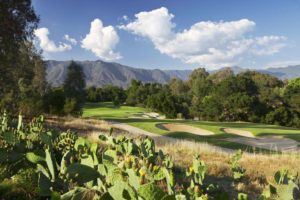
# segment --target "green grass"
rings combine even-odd
[[[127,118],[131,117],[135,115],[141,114],[147,110],[145,109],[140,107],[124,106],[116,107],[110,102],[104,102],[100,103],[86,103],[84,107],[83,113],[83,117],[92,117],[96,118],[109,119],[111,120],[121,118]]]
[[[139,119],[129,118],[138,115],[148,111],[145,109],[140,107],[122,106],[119,108],[115,108],[111,103],[107,102],[105,103],[89,103],[85,105],[83,116],[86,117],[100,118],[106,120],[112,120],[125,123],[142,129],[151,132],[171,137],[204,142],[223,147],[234,149],[249,149],[247,150],[252,151],[251,147],[245,145],[232,142],[225,141],[224,139],[237,136],[223,132],[221,128],[234,128],[252,132],[255,136],[274,135],[278,135],[293,139],[300,142],[300,130],[298,129],[265,124],[242,122],[219,122],[197,121],[192,120],[154,119]],[[161,123],[180,123],[204,129],[211,131],[216,134],[212,136],[200,136],[189,133],[179,132],[174,132],[163,130],[156,126]]]

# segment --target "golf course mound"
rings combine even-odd
[[[210,131],[204,129],[198,128],[192,126],[181,124],[157,124],[156,126],[161,129],[163,130],[175,132],[185,132],[194,134],[204,136],[214,135],[214,133]]]
[[[233,134],[238,135],[244,137],[255,138],[255,136],[249,131],[242,130],[230,128],[221,128],[222,131],[229,134]]]

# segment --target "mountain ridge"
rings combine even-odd
[[[139,80],[143,82],[158,82],[163,84],[168,82],[173,78],[178,78],[183,80],[187,80],[192,70],[172,70],[150,69],[136,68],[114,62],[107,62],[100,60],[94,61],[74,61],[83,66],[83,70],[86,77],[87,86],[94,86],[99,87],[105,85],[110,84],[122,87],[127,87],[132,79]],[[58,86],[62,84],[66,76],[67,68],[71,61],[66,61],[46,60],[47,81],[53,86]],[[256,69],[251,69],[243,68],[236,66],[230,67],[235,74],[245,71],[250,70],[254,70],[262,73],[266,73],[277,77],[281,79],[290,79],[300,77],[300,65],[296,65],[294,66],[289,66],[280,68]],[[209,73],[214,73],[223,69],[222,69],[209,71]]]

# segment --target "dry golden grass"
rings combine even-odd
[[[56,127],[65,130],[65,129],[69,129],[77,131],[80,133],[95,131],[101,132],[102,131],[106,132],[107,131],[111,128],[111,126],[108,122],[103,120],[89,119],[85,119],[69,117],[52,117],[46,119],[46,125],[50,126],[51,127]]]

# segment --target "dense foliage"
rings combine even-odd
[[[38,16],[35,13],[30,0],[1,0],[0,3],[0,79],[0,109],[9,109],[11,113],[16,113],[20,111],[25,114],[32,114],[41,113],[43,109],[43,97],[46,89],[45,72],[45,67],[40,55],[36,50],[32,44],[33,32],[37,27],[39,20]]]
[[[177,79],[172,79],[168,84],[150,83],[143,83],[140,81],[133,80],[126,91],[121,89],[117,90],[119,92],[109,92],[118,95],[121,102],[129,105],[146,107],[154,111],[164,114],[169,118],[196,118],[200,120],[227,121],[240,121],[257,122],[288,126],[300,127],[300,78],[288,81],[283,81],[273,76],[253,71],[248,71],[240,73],[236,75],[229,69],[222,70],[213,74],[208,74],[204,69],[200,68],[193,71],[188,80],[184,81]],[[104,88],[95,88],[88,90],[88,97],[93,96],[92,91],[108,91]],[[95,99],[98,101],[106,101],[114,99],[112,98],[102,98]]]
[[[124,89],[123,88],[111,85],[107,85],[101,88],[97,88],[92,86],[86,89],[86,100],[90,102],[105,102],[109,101],[113,102],[115,106],[119,106],[121,103],[125,102],[126,98],[126,94]]]
[[[33,120],[28,124],[24,124],[20,115],[18,121],[8,119],[5,113],[0,118],[0,194],[1,199],[38,199],[45,198],[69,200],[74,199],[105,199],[160,200],[179,200],[192,199],[199,200],[216,199],[220,200],[233,199],[245,200],[249,199],[247,194],[241,193],[234,193],[230,194],[219,185],[207,183],[206,178],[208,167],[197,154],[193,159],[192,164],[187,170],[176,168],[170,157],[159,150],[158,152],[152,139],[146,138],[136,140],[125,138],[124,136],[100,135],[101,144],[91,142],[71,132],[58,133],[44,128],[42,116]],[[278,171],[274,177],[274,184],[270,185],[264,193],[260,195],[260,199],[294,199],[298,188],[294,177],[288,175],[286,171]],[[244,176],[245,170],[238,164],[243,152],[239,150],[230,160],[233,184],[237,185]]]
[[[72,61],[68,67],[67,75],[63,85],[63,87],[55,87],[48,90],[45,96],[45,102],[44,107],[46,113],[57,115],[67,115],[80,116],[82,113],[82,108],[84,104],[85,100],[85,89],[86,85],[85,80],[85,76],[83,72],[82,67],[76,63]]]

